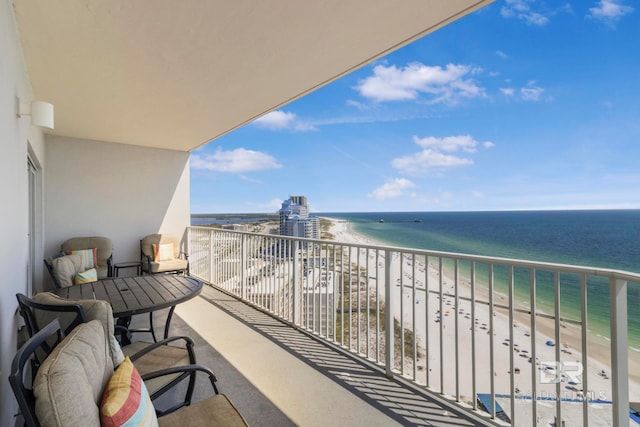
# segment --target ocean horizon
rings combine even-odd
[[[316,216],[349,221],[350,230],[385,245],[415,249],[525,260],[626,271],[640,274],[640,209],[619,210],[557,210],[450,212],[332,212],[312,213]],[[595,279],[588,283],[588,307],[590,330],[606,339],[609,335],[609,298],[607,279]],[[629,343],[636,352],[640,352],[640,284],[632,283],[628,286]],[[193,214],[192,225],[260,221],[275,214]],[[579,285],[576,278],[563,278],[561,296],[563,313],[578,315],[580,311]],[[553,312],[554,288],[550,281],[540,280],[536,290],[538,308],[549,313]],[[526,273],[521,272],[521,281],[516,277],[516,299],[528,302],[529,288]],[[494,272],[496,291],[507,292],[507,272],[497,268]],[[480,266],[477,273],[482,275],[484,267]]]

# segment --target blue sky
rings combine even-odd
[[[536,209],[640,208],[640,13],[637,2],[629,0],[585,0],[569,2],[534,0],[500,0],[319,90],[202,147],[191,154],[191,209],[193,213],[275,212],[289,195],[307,195],[312,212],[403,211],[464,211]]]

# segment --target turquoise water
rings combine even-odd
[[[348,220],[355,231],[389,245],[420,249],[461,253],[614,269],[640,273],[640,210],[595,210],[591,211],[522,211],[500,212],[412,212],[322,213],[321,216]],[[588,296],[589,330],[608,337],[609,296],[607,280],[594,279],[587,282]],[[571,275],[561,275],[561,316],[579,319],[580,293],[579,278]],[[628,284],[630,346],[640,349],[640,284]],[[536,304],[545,311],[552,313],[554,288],[552,275],[540,273],[536,281]],[[529,271],[516,270],[516,298],[529,302]],[[495,274],[497,290],[506,290],[507,272],[498,268]],[[484,273],[481,265],[477,274],[480,278]]]

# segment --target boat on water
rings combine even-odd
[[[380,223],[384,223],[384,219],[380,219],[379,222]]]

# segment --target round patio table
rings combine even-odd
[[[118,319],[118,324],[127,327],[133,315],[144,313],[149,313],[166,308],[170,309],[165,325],[164,338],[168,336],[171,319],[176,305],[197,296],[202,291],[202,282],[189,276],[170,274],[156,274],[121,278],[113,277],[100,280],[94,282],[57,289],[52,292],[61,297],[70,300],[98,299],[110,302],[114,317]],[[144,331],[152,333],[155,342],[155,335],[152,325],[150,330]]]

